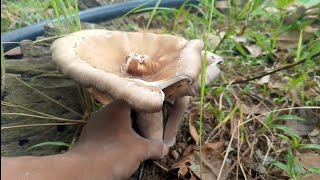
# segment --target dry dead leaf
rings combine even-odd
[[[309,140],[314,144],[320,144],[320,127],[316,127],[315,129],[308,134]]]
[[[221,166],[223,162],[223,157],[221,152],[215,151],[211,149],[207,149],[203,151],[202,159],[203,165],[202,179],[205,180],[216,180],[219,174]],[[198,151],[193,151],[196,153],[194,153],[189,157],[190,169],[193,173],[195,175],[199,178],[201,177],[200,166],[200,152]],[[219,180],[223,180],[227,179],[228,173],[226,166],[223,169],[222,175]]]
[[[247,43],[247,41],[246,37],[242,36],[238,36],[234,35],[229,37],[231,38],[237,42],[240,43],[245,43],[243,44]]]
[[[245,105],[247,104],[242,104],[242,112],[247,115],[252,114],[258,115],[263,114],[270,112],[270,110],[262,104],[257,105],[255,104]]]
[[[191,175],[190,180],[197,180],[196,176],[191,172]]]
[[[178,174],[178,178],[182,178],[186,176],[189,172],[189,170],[187,166],[183,166],[179,169]]]
[[[219,174],[223,161],[223,156],[221,152],[224,144],[224,140],[222,138],[219,142],[213,143],[204,144],[201,158],[202,156],[202,179],[205,180],[216,180]],[[200,151],[195,149],[196,147],[189,146],[185,151],[184,154],[186,154],[179,162],[173,165],[173,168],[177,168],[179,169],[178,173],[181,178],[183,178],[190,174],[191,179],[195,179],[195,177],[200,178],[201,174],[200,173]],[[228,173],[228,165],[225,165],[222,171],[222,176],[221,174],[220,180],[224,180],[227,179]],[[185,171],[187,167],[188,171]],[[189,150],[192,148],[192,151]]]
[[[262,151],[259,149],[255,151],[255,154],[262,164],[263,166],[267,166],[271,164],[274,160],[272,157],[264,155]]]
[[[277,47],[281,49],[296,48],[299,40],[300,34],[300,32],[296,31],[289,31],[284,33],[283,33],[278,36],[278,42]],[[314,39],[314,35],[311,33],[304,32],[302,36],[303,37],[303,41],[312,39],[313,37]]]
[[[252,57],[259,57],[262,53],[262,48],[259,46],[255,44],[251,45],[245,45],[244,47],[248,50]]]
[[[309,169],[315,167],[320,167],[320,155],[310,152],[306,153],[303,153],[296,156],[296,160],[299,160],[301,163],[302,169]],[[318,173],[313,173],[307,176],[302,178],[304,180],[319,180],[320,178],[320,174]]]
[[[228,9],[229,8],[228,1],[224,0],[226,1],[223,0],[221,1],[219,1],[215,2],[215,7],[219,9]]]
[[[218,35],[211,33],[208,35],[208,39],[211,46],[212,44],[213,49],[214,48],[218,45],[221,40],[221,39]]]
[[[312,110],[308,109],[299,109],[298,112],[298,116],[306,120],[304,121],[295,121],[293,120],[287,121],[285,125],[292,129],[300,136],[305,136],[307,135],[314,130],[314,128],[319,126],[320,122],[320,119],[319,119],[315,116],[312,114]]]
[[[184,149],[183,156],[186,156],[190,154],[190,152],[191,154],[193,150],[197,148],[196,147],[194,144],[189,145],[185,150]]]
[[[206,149],[210,149],[221,152],[225,142],[225,140],[221,139],[223,140],[218,141],[220,142],[214,143],[208,143],[204,144],[204,148]]]
[[[198,114],[194,112],[192,112],[191,114],[190,112],[189,119],[189,132],[192,137],[198,146],[199,142],[199,136],[195,127],[194,128],[194,123],[196,120]]]
[[[174,159],[178,160],[176,159],[180,159],[178,158],[180,157],[178,152],[175,150],[171,150],[170,152],[171,154],[174,158]]]
[[[22,53],[20,47],[19,47],[12,49],[5,53],[6,56],[15,56],[22,55]]]
[[[257,83],[263,85],[269,83],[270,83],[270,75],[265,75],[267,76],[263,76]]]

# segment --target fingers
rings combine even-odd
[[[144,148],[143,160],[151,159],[154,160],[160,159],[167,155],[169,151],[169,150],[168,146],[161,141],[145,139],[143,139],[143,146],[146,148]]]
[[[131,109],[125,102],[118,101],[114,101],[104,107],[100,110],[92,114],[92,115],[89,120],[89,125],[93,126],[100,126],[95,128],[103,128],[103,127],[107,128],[111,126],[112,127],[118,127],[127,128],[131,127],[131,121],[130,117]]]
[[[110,135],[115,137],[121,133],[128,132],[131,128],[131,116],[130,118],[131,109],[123,102],[118,101],[114,101],[109,104],[98,111],[93,113],[84,127],[81,134],[79,141],[95,141],[102,140],[106,137]]]

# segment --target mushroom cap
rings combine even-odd
[[[65,75],[73,79],[84,87],[93,89],[93,91],[102,95],[110,96],[114,100],[123,100],[132,108],[137,111],[144,112],[157,112],[161,110],[165,96],[161,84],[171,82],[172,78],[179,76],[180,80],[175,80],[174,83],[187,79],[191,83],[197,80],[199,74],[201,69],[201,52],[204,43],[200,40],[194,40],[188,41],[181,37],[165,34],[144,33],[136,32],[126,32],[102,30],[83,30],[68,35],[57,40],[51,45],[52,60],[60,71]]]

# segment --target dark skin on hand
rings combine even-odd
[[[168,153],[168,147],[160,141],[146,139],[141,137],[133,130],[130,116],[131,110],[125,103],[117,102],[112,102],[101,110],[92,114],[88,122],[84,127],[78,141],[74,147],[66,153],[48,156],[1,157],[1,179],[8,180],[89,180],[117,180],[128,179],[138,168],[141,163],[148,159],[159,159]]]

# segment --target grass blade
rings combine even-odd
[[[43,123],[39,124],[31,124],[23,125],[7,126],[1,127],[1,130],[11,129],[18,128],[35,127],[42,126],[49,126],[64,125],[76,125],[79,123]]]
[[[149,29],[149,27],[154,16],[155,15],[158,8],[161,2],[161,0],[158,0],[156,4],[153,9],[153,11],[152,11],[147,25],[147,29]]]
[[[274,121],[279,120],[293,120],[300,121],[304,121],[306,120],[302,118],[294,115],[282,115],[284,116],[280,116],[274,119]]]
[[[57,101],[51,98],[43,93],[32,87],[26,83],[24,82],[20,79],[16,77],[16,79],[22,83],[23,84],[30,88],[36,92],[47,98],[53,102],[61,106],[75,114],[81,117],[82,117],[82,115],[69,108]]]
[[[61,146],[69,148],[71,148],[71,145],[63,142],[42,142],[44,143],[40,143],[33,146],[27,149],[27,151],[31,150],[35,148],[46,146]]]
[[[320,150],[320,145],[318,144],[303,144],[301,145],[300,145],[299,149],[315,149]]]

